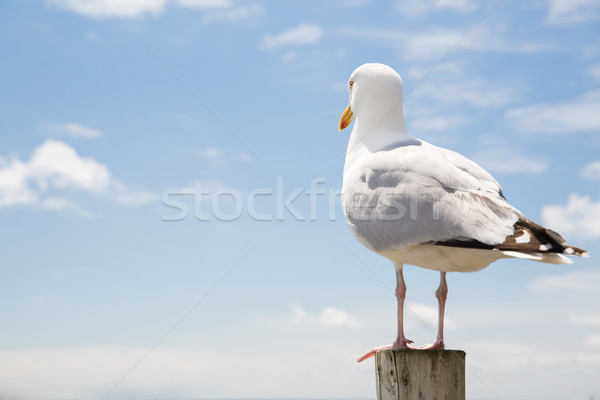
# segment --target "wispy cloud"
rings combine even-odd
[[[42,208],[54,210],[70,210],[80,215],[93,216],[73,201],[56,194],[56,190],[73,189],[99,196],[107,197],[123,205],[137,205],[146,203],[155,199],[155,195],[141,189],[133,188],[120,182],[112,177],[107,167],[92,158],[80,156],[72,147],[61,141],[49,139],[35,149],[29,161],[25,162],[13,157],[7,161],[5,157],[0,165],[0,208],[22,205],[38,205]]]
[[[338,30],[337,33],[343,36],[370,41],[380,46],[391,47],[397,49],[402,57],[410,61],[427,60],[437,59],[458,43],[456,51],[492,52],[514,54],[526,54],[552,51],[556,50],[558,46],[550,41],[540,42],[507,38],[506,33],[499,29],[493,29],[485,27],[478,27],[476,33],[464,37],[464,31],[437,28],[419,32],[394,29],[373,27],[373,28],[349,28]]]
[[[296,27],[278,34],[264,37],[261,42],[259,48],[268,50],[283,47],[294,47],[312,44],[319,42],[322,38],[323,34],[323,30],[319,25],[310,23],[301,23]]]
[[[75,202],[63,197],[50,196],[40,201],[40,208],[48,210],[66,212],[71,213],[90,219],[98,218],[99,214],[94,213],[84,208]]]
[[[218,8],[228,8],[233,6],[232,1],[228,0],[177,0],[176,3],[177,5],[182,7],[203,9]]]
[[[415,133],[420,132],[433,132],[453,130],[465,124],[466,120],[465,118],[460,116],[450,117],[438,115],[439,116],[425,116],[414,118],[413,117],[410,124],[411,132],[413,129]]]
[[[45,122],[40,125],[40,130],[47,133],[60,136],[65,136],[75,138],[93,139],[102,136],[102,131],[98,129],[88,127],[78,123],[73,122],[61,123]]]
[[[422,303],[407,303],[405,307],[405,316],[407,324],[414,325],[419,325],[425,323],[430,328],[437,331],[438,317],[438,308]],[[445,315],[444,322],[444,327],[451,330],[456,329],[457,325],[453,319]]]
[[[434,100],[446,104],[464,104],[479,108],[488,108],[501,107],[511,103],[519,96],[516,89],[477,79],[444,80],[436,79],[423,82],[410,94],[418,98],[424,98],[430,100]]]
[[[583,239],[600,239],[600,224],[597,223],[600,221],[600,201],[594,202],[588,195],[581,195],[573,193],[569,195],[568,200],[566,205],[548,205],[543,208],[541,214],[545,225],[565,235]]]
[[[600,348],[600,334],[591,334],[593,335],[589,335],[584,339],[584,343],[588,346],[592,347],[596,347]]]
[[[373,0],[337,0],[337,5],[340,7],[348,8],[363,7],[367,5],[371,4],[375,1]]]
[[[570,319],[569,319],[572,324],[576,326],[583,326],[600,327],[600,314],[579,314],[571,315]]]
[[[263,14],[265,10],[263,6],[257,3],[249,4],[226,8],[216,9],[208,14],[203,19],[203,23],[220,22],[233,22],[252,19]]]
[[[331,306],[323,309],[316,315],[311,315],[300,305],[294,302],[290,307],[292,313],[291,317],[291,321],[296,324],[315,324],[330,327],[341,327],[356,328],[361,326],[360,322],[354,318],[346,311]]]
[[[112,180],[111,188],[107,195],[120,205],[128,207],[134,207],[150,203],[157,200],[158,196],[154,193],[147,191],[142,188],[125,184],[115,179]]]
[[[580,172],[580,175],[585,178],[593,180],[600,180],[600,160],[596,160],[598,161],[593,161],[584,166]]]
[[[162,12],[168,0],[46,0],[46,4],[54,6],[74,12],[88,17],[97,18],[113,17],[115,13],[120,17],[125,17],[130,18],[139,17],[146,14],[158,15]]]
[[[197,155],[201,157],[209,160],[213,165],[217,166],[221,166],[227,161],[241,161],[246,162],[251,160],[251,158],[248,154],[244,153],[239,153],[231,154],[219,148],[215,147],[209,147],[197,152]]]
[[[558,290],[579,291],[600,292],[600,271],[574,271],[563,274],[557,275],[551,275],[538,278],[530,284],[530,289],[541,291],[554,291]]]
[[[370,381],[351,358],[355,349],[347,345],[317,342],[313,340],[309,343],[284,340],[285,346],[275,339],[272,343],[252,346],[250,341],[242,340],[250,346],[231,345],[196,347],[159,347],[153,350],[107,398],[147,399],[152,398],[211,398],[215,396],[226,398],[264,398],[266,392],[270,398],[310,398],[315,392],[327,398],[367,397],[364,383]],[[147,349],[139,347],[96,346],[74,347],[55,347],[50,348],[0,349],[0,384],[3,398],[35,399],[46,398],[96,399],[101,397]],[[231,374],[236,376],[236,385],[231,385]]]
[[[210,159],[220,159],[225,156],[225,152],[215,147],[209,147],[199,152],[199,155],[206,157]]]
[[[586,70],[586,72],[589,76],[598,81],[600,81],[600,64],[593,64],[595,65],[590,65]]]
[[[449,62],[442,62],[436,65],[435,69],[430,71],[429,75],[429,79],[436,76],[440,79],[447,79],[450,77],[464,77],[465,65],[459,61],[453,61]],[[414,80],[420,80],[428,71],[431,66],[427,64],[419,65],[415,64],[406,70],[403,74],[403,76]]]
[[[138,18],[149,14],[156,16],[161,15],[170,3],[180,8],[199,10],[207,12],[202,22],[238,20],[258,15],[263,12],[263,7],[256,3],[240,5],[231,0],[45,0],[48,5],[73,12],[91,18],[108,18],[116,16],[120,18]]]
[[[399,11],[404,14],[413,15],[417,15],[426,14],[431,12],[454,11],[461,13],[466,13],[474,11],[479,8],[477,2],[470,0],[405,0],[397,2]]]
[[[495,148],[491,149],[481,150],[471,155],[471,159],[481,165],[489,171],[493,173],[504,174],[541,174],[548,168],[548,161],[537,157],[524,155],[513,149],[507,149]]]
[[[600,19],[600,3],[595,0],[550,0],[546,20],[547,23],[556,25],[579,24],[595,20]]]
[[[528,132],[562,134],[567,134],[581,132],[597,132],[600,128],[600,91],[593,91],[585,94],[579,99],[556,104],[536,104],[507,111],[506,116],[509,121],[520,131]]]

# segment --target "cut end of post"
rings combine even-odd
[[[432,399],[465,400],[465,361],[466,353],[461,350],[386,350],[375,353],[377,388],[377,400],[405,400]]]

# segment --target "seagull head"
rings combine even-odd
[[[368,63],[360,66],[352,73],[348,82],[349,104],[339,120],[339,131],[345,129],[355,118],[367,122],[367,126],[373,128],[389,117],[399,117],[403,125],[402,110],[402,79],[396,71],[387,65],[375,63]]]

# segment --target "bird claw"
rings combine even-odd
[[[436,341],[435,343],[431,344],[427,344],[423,346],[418,346],[412,347],[413,349],[424,350],[445,350],[445,345],[443,341]]]
[[[369,358],[374,356],[377,352],[381,351],[392,350],[406,350],[410,349],[419,350],[445,350],[445,345],[443,341],[437,341],[432,344],[427,344],[423,346],[408,346],[414,342],[408,339],[404,339],[391,345],[386,345],[373,348],[369,351],[357,359],[357,362],[361,362]]]
[[[375,348],[373,348],[369,351],[357,359],[357,362],[361,362],[375,355],[377,351],[382,351],[391,349],[391,345],[386,345],[388,346],[382,346]]]
[[[357,359],[357,362],[361,362],[369,358],[374,356],[377,352],[381,351],[390,350],[404,350],[413,349],[417,347],[410,346],[408,345],[413,343],[413,341],[408,339],[402,339],[402,340],[395,342],[391,345],[386,345],[373,348],[369,351]]]

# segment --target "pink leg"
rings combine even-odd
[[[401,264],[396,265],[396,288],[395,293],[397,300],[397,335],[396,339],[392,345],[381,346],[372,349],[357,360],[359,362],[374,356],[377,351],[393,349],[393,350],[400,349],[409,349],[408,344],[412,343],[412,341],[407,339],[404,335],[403,322],[403,316],[404,302],[406,294],[406,285],[403,276],[403,265]]]
[[[407,339],[404,335],[403,320],[403,315],[404,303],[406,295],[406,285],[403,276],[403,267],[401,264],[396,271],[396,278],[397,282],[395,294],[397,299],[397,336],[392,346],[392,349],[408,348],[408,344],[413,342]]]
[[[446,272],[440,272],[440,285],[435,294],[438,301],[438,333],[436,341],[429,349],[438,349],[443,350],[445,347],[443,335],[444,315],[445,308],[445,304],[447,297],[448,289],[446,279]]]

